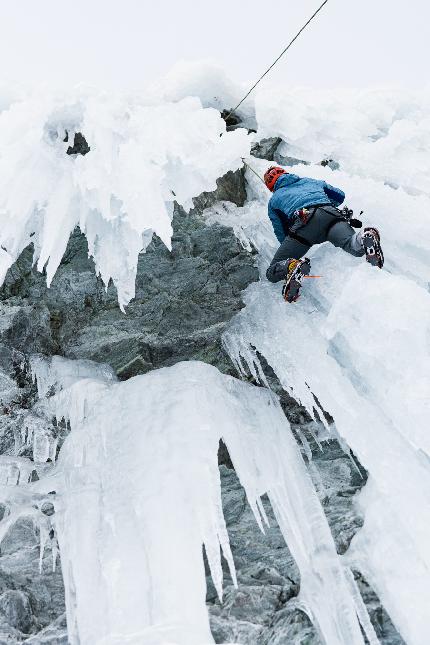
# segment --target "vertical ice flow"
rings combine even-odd
[[[381,232],[386,261],[383,272],[372,268],[364,262],[326,244],[314,247],[308,254],[315,272],[323,278],[305,282],[301,299],[289,308],[282,299],[279,285],[271,285],[263,278],[271,250],[277,247],[272,231],[267,229],[267,191],[249,170],[247,176],[250,204],[236,212],[241,235],[247,234],[261,252],[261,282],[250,286],[245,293],[245,306],[224,335],[224,345],[237,365],[258,375],[258,355],[264,356],[285,389],[324,422],[323,410],[327,410],[334,419],[337,431],[368,471],[373,484],[362,498],[366,524],[351,543],[350,563],[362,571],[378,594],[407,645],[426,645],[428,638],[427,599],[430,594],[429,523],[430,495],[430,447],[428,432],[430,377],[430,297],[427,280],[430,262],[430,221],[425,215],[430,209],[430,201],[425,189],[430,165],[427,161],[425,176],[418,167],[409,173],[410,141],[411,128],[404,128],[404,141],[391,136],[372,149],[368,121],[363,131],[339,140],[333,130],[328,138],[312,129],[315,115],[324,110],[318,102],[309,116],[304,105],[304,123],[310,124],[297,140],[297,154],[314,149],[329,155],[336,149],[342,156],[342,168],[355,168],[357,176],[316,165],[287,168],[300,175],[311,176],[341,187],[347,193],[347,203],[356,210],[364,209],[364,226],[375,225]],[[415,111],[403,106],[405,119],[419,120],[429,131],[422,113],[428,114],[428,101]],[[382,145],[385,151],[399,149],[399,156],[385,168],[378,156]],[[249,162],[262,174],[270,162],[254,159]],[[401,111],[387,120],[388,132],[400,118]],[[342,127],[353,128],[353,122],[341,112],[346,120]],[[234,221],[235,207],[229,207],[229,218]],[[359,156],[365,148],[367,164]],[[285,117],[273,107],[280,121]],[[393,553],[393,560],[385,557],[383,553]],[[257,210],[262,220],[258,226]]]
[[[281,529],[301,570],[301,598],[325,642],[335,645],[363,643],[352,596],[322,509],[297,446],[277,400],[268,390],[257,388],[221,374],[216,368],[199,362],[182,363],[119,383],[111,379],[91,378],[88,364],[62,359],[55,363],[51,378],[61,387],[61,372],[65,377],[64,388],[44,403],[59,418],[73,410],[72,431],[62,449],[57,467],[63,481],[58,485],[57,526],[66,586],[69,631],[72,643],[113,643],[142,638],[144,643],[162,644],[166,639],[181,645],[212,643],[205,600],[205,582],[202,549],[203,544],[218,593],[222,595],[221,549],[236,579],[222,508],[217,453],[220,438],[225,442],[259,524],[268,521],[262,513],[261,496],[268,493]],[[37,363],[43,388],[49,383],[49,367]],[[71,379],[73,367],[83,378]]]

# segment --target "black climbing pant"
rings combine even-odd
[[[285,260],[290,258],[299,259],[315,244],[319,244],[328,241],[335,246],[341,248],[348,253],[358,257],[365,255],[365,251],[357,237],[357,234],[347,221],[342,218],[338,210],[330,205],[316,208],[313,212],[312,206],[308,208],[313,215],[306,224],[300,224],[297,228],[293,226],[292,235],[297,235],[301,240],[287,235],[277,251],[266,273],[268,280],[272,282],[277,282],[286,278],[285,265]]]

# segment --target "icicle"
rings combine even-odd
[[[20,474],[20,470],[19,466],[15,463],[11,463],[6,466],[6,479],[5,484],[9,486],[19,485]]]
[[[318,447],[321,453],[322,451],[323,453],[323,448],[322,443],[319,438],[316,432],[315,433],[312,427],[312,423],[307,426],[307,428]]]
[[[268,518],[261,499],[260,497],[257,497],[256,503],[261,517],[265,525],[269,528],[270,526],[269,520]]]
[[[374,628],[371,622],[365,605],[357,584],[354,578],[352,571],[346,565],[345,570],[346,574],[354,600],[357,613],[361,625],[368,641],[369,645],[380,645],[380,642],[377,636]]]
[[[42,516],[39,521],[39,571],[40,575],[42,573],[44,552],[45,550],[46,544],[49,538],[49,532],[48,521],[46,517]]]
[[[249,154],[251,141],[244,128],[228,134],[217,110],[204,108],[196,96],[177,101],[148,105],[138,100],[131,103],[124,97],[108,102],[103,94],[74,91],[59,106],[57,97],[47,95],[43,101],[29,99],[17,109],[2,112],[2,128],[6,131],[10,155],[15,159],[14,165],[3,163],[0,179],[0,226],[3,238],[10,240],[11,251],[0,255],[0,282],[28,242],[29,229],[35,232],[35,260],[40,271],[45,267],[49,285],[59,265],[71,233],[78,224],[88,240],[89,253],[93,255],[97,273],[107,286],[111,277],[117,289],[119,305],[122,310],[134,296],[138,254],[145,250],[154,233],[171,249],[171,199],[166,199],[167,185],[175,194],[175,200],[187,210],[193,206],[192,199],[205,191],[215,191],[217,178],[242,167],[242,156]],[[66,154],[67,146],[73,146],[73,138],[79,127],[88,134],[91,149],[83,165]],[[209,148],[213,152],[201,164],[202,152]],[[30,133],[25,142],[20,135],[24,129]],[[67,144],[61,138],[66,129],[69,135]],[[78,105],[80,114],[70,118]],[[8,160],[7,145],[2,154]],[[35,204],[44,206],[35,212]],[[14,194],[13,186],[21,187]]]
[[[51,441],[49,436],[44,431],[40,432],[34,432],[33,443],[33,459],[35,463],[43,463],[47,462],[51,455],[50,446]]]
[[[13,432],[14,436],[14,452],[16,455],[24,444],[25,446],[25,435],[23,439],[23,431],[22,427],[21,429],[14,428]]]
[[[51,463],[55,463],[57,454],[58,441],[58,437],[54,438],[51,437],[49,445],[49,459],[53,462]]]
[[[304,434],[300,428],[295,428],[296,431],[304,450],[304,452],[309,462],[313,461],[312,460],[312,452],[308,442]]]
[[[54,536],[51,539],[52,560],[52,570],[54,574],[56,570],[56,568],[57,558],[59,553],[58,546],[58,541],[56,536],[54,532]]]

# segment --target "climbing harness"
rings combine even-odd
[[[363,223],[359,220],[352,217],[354,211],[346,206],[341,210],[332,206],[337,212],[337,216],[324,208],[328,205],[324,204],[322,205],[315,205],[310,208],[304,208],[294,211],[295,221],[305,225],[308,223],[318,209],[324,210],[333,216],[333,222],[328,226],[327,233],[340,221],[346,221],[351,226],[355,228],[361,228]],[[306,246],[310,247],[314,244],[299,234],[293,229],[289,228],[287,234],[288,236],[293,239]],[[360,215],[364,212],[360,211]]]
[[[223,114],[223,118],[226,122],[238,108],[246,99],[248,97],[261,81],[271,70],[284,55],[289,49],[299,36],[322,9],[329,0],[325,0],[297,33],[287,46],[270,66],[261,76],[254,84],[237,105],[227,114],[224,116]]]
[[[341,210],[334,207],[338,214],[339,215],[333,215],[334,219],[329,226],[327,230],[327,234],[339,221],[345,221],[354,228],[361,228],[363,223],[359,220],[352,217],[354,211],[346,206]],[[360,211],[360,215],[364,212]],[[322,205],[322,210],[325,210]],[[329,211],[325,211],[331,213]]]
[[[363,224],[361,220],[352,217],[353,213],[353,210],[348,208],[347,206],[344,206],[341,210],[337,209],[345,220],[354,228],[361,228]],[[364,210],[360,210],[360,215],[362,215]]]

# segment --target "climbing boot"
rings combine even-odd
[[[290,259],[288,266],[288,272],[282,292],[283,297],[286,302],[295,302],[299,297],[299,293],[303,280],[310,272],[310,261],[307,257],[299,260],[295,259]]]
[[[384,262],[384,258],[380,243],[380,236],[378,230],[375,228],[365,228],[361,234],[361,242],[366,254],[366,259],[372,266],[376,266],[382,269]]]

